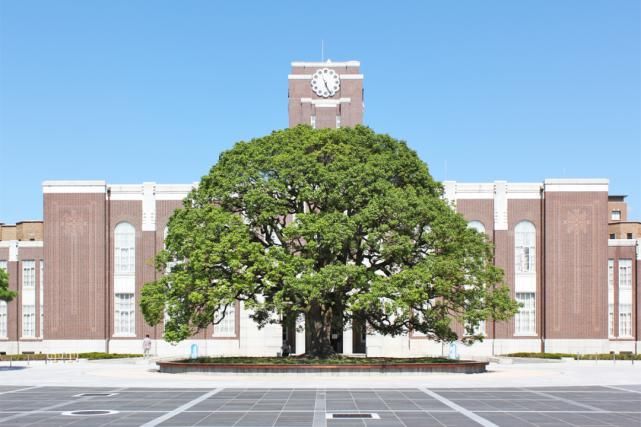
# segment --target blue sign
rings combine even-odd
[[[196,344],[192,344],[191,347],[191,359],[197,359],[198,357],[198,345]]]

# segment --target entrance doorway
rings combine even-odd
[[[290,316],[283,320],[282,327],[282,349],[281,349],[283,356],[294,354],[296,354],[296,316]]]
[[[366,343],[367,333],[366,324],[364,320],[356,318],[352,319],[352,343],[353,353],[360,354],[366,354]]]

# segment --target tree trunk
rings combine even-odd
[[[336,354],[331,343],[332,315],[332,309],[317,303],[312,303],[311,307],[306,316],[307,329],[309,329],[310,345],[306,352],[307,356],[324,358]]]

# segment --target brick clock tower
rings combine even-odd
[[[315,128],[328,128],[349,127],[362,124],[364,107],[363,98],[363,76],[360,72],[360,61],[336,62],[328,61],[324,62],[291,62],[292,70],[288,78],[289,126],[293,127],[299,124],[307,124]]]

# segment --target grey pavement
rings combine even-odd
[[[217,375],[195,374],[172,374],[158,373],[156,363],[143,360],[55,363],[29,362],[14,363],[10,370],[8,362],[0,362],[0,384],[20,386],[135,387],[201,388],[205,389],[224,388],[271,388],[275,386],[291,388],[361,388],[365,387],[388,388],[420,387],[435,388],[482,388],[522,386],[526,387],[597,386],[626,386],[632,384],[641,384],[641,363],[601,361],[587,361],[560,363],[549,363],[489,364],[487,373],[479,374],[414,373],[409,375],[385,374],[364,375],[360,374],[338,375],[300,374],[221,374]]]
[[[491,364],[486,374],[342,375],[237,375],[163,374],[158,372],[155,363],[141,360],[45,364],[40,362],[14,364],[0,363],[0,426],[140,426],[315,427],[352,427],[507,426],[641,426],[641,364],[601,362],[542,363],[505,365]]]
[[[86,387],[40,387],[0,386],[0,426],[139,426],[296,427],[353,427],[508,426],[587,426],[641,426],[641,386],[636,385],[615,386],[476,388],[227,388],[204,389],[200,388]]]

